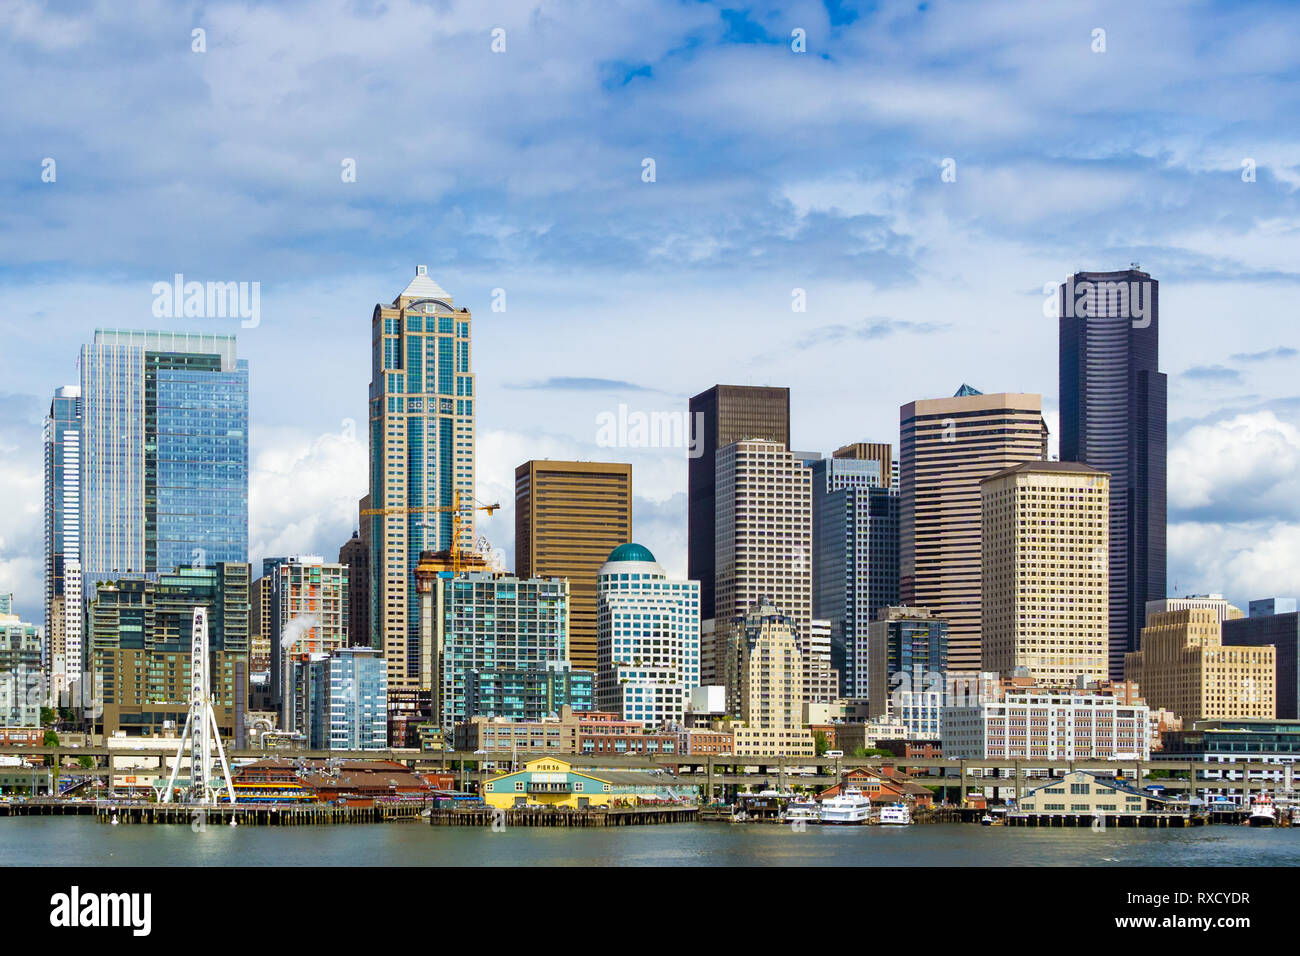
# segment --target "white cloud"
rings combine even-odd
[[[1192,428],[1179,437],[1168,453],[1169,499],[1172,508],[1190,509],[1218,508],[1237,513],[1269,514],[1300,517],[1300,429],[1269,411],[1262,411]]]

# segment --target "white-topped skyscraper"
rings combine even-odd
[[[681,722],[693,689],[700,686],[700,582],[669,578],[649,550],[633,542],[615,548],[597,575],[597,707],[650,727]]]
[[[83,671],[83,641],[82,588],[80,554],[81,491],[80,468],[82,417],[80,386],[62,386],[56,390],[43,425],[45,546],[44,576],[45,594],[42,663],[53,694],[62,691]]]
[[[459,547],[468,552],[474,545],[475,434],[474,379],[471,369],[471,314],[435,282],[422,264],[406,288],[388,305],[376,305],[372,314],[372,380],[369,393],[370,509],[379,512],[362,518],[370,523],[372,645],[380,649],[386,659],[388,691],[420,687],[418,597],[413,574],[422,552],[450,549],[456,527]],[[458,500],[462,512],[455,517],[450,510]]]

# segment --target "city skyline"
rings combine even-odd
[[[672,575],[685,572],[686,463],[682,449],[601,447],[595,417],[616,409],[684,411],[688,397],[719,382],[790,387],[793,447],[826,453],[848,441],[897,441],[890,420],[899,403],[948,395],[958,385],[1041,394],[1051,434],[1057,437],[1056,322],[1042,311],[1068,274],[1140,264],[1164,285],[1161,369],[1170,375],[1169,592],[1224,592],[1237,602],[1296,590],[1300,400],[1291,384],[1298,355],[1286,327],[1296,248],[1288,230],[1270,227],[1296,210],[1296,148],[1276,122],[1292,105],[1276,86],[1300,22],[1280,7],[1266,36],[1224,38],[1215,7],[1192,11],[1177,34],[1162,33],[1158,16],[1114,5],[1083,14],[992,5],[982,17],[951,10],[940,20],[903,5],[854,14],[835,5],[725,11],[709,4],[651,25],[558,12],[534,22],[532,3],[504,7],[490,23],[466,8],[437,13],[399,2],[370,16],[330,12],[302,25],[283,13],[214,5],[207,17],[208,51],[191,52],[188,16],[164,12],[135,42],[177,49],[158,66],[181,74],[181,84],[144,80],[173,141],[147,162],[132,150],[159,145],[148,128],[129,142],[71,89],[94,88],[94,60],[112,68],[126,15],[101,8],[7,25],[8,68],[30,59],[33,115],[5,107],[34,156],[6,159],[6,197],[31,210],[31,229],[0,232],[10,267],[0,299],[12,329],[0,367],[9,384],[0,408],[0,493],[18,504],[0,518],[0,589],[14,592],[23,618],[42,621],[39,425],[54,387],[77,381],[73,346],[102,326],[235,335],[250,366],[250,560],[292,552],[332,554],[350,537],[365,484],[366,321],[358,318],[420,263],[478,317],[475,370],[480,379],[478,496],[505,506],[479,526],[506,554],[512,551],[511,469],[529,458],[631,461],[637,478],[633,525]],[[459,69],[453,87],[422,91],[474,147],[431,155],[418,145],[377,154],[355,133],[363,113],[391,130],[414,103],[324,79],[303,94],[332,100],[313,127],[279,115],[253,81],[316,74],[346,34],[357,63],[396,31],[432,37]],[[180,273],[196,281],[261,282],[260,320],[155,317],[153,286]],[[240,166],[205,149],[182,119],[198,91],[219,111],[252,98],[250,122],[229,134],[266,163]],[[523,91],[555,133],[527,119],[505,134],[489,118],[520,79],[571,62],[558,85]],[[698,131],[688,143],[642,130],[638,114]],[[110,228],[76,236],[61,225],[71,204]],[[66,281],[95,297],[95,310],[75,309],[50,291]],[[1188,94],[1200,81],[1232,85],[1233,105]],[[982,73],[990,43],[1013,80]],[[583,348],[556,350],[551,337],[559,322]],[[693,106],[683,91],[704,81],[714,93]],[[1089,49],[1096,25],[1109,27],[1106,52]],[[881,80],[918,109],[901,116]],[[1138,122],[1152,108],[1167,115],[1158,132]],[[506,52],[491,53],[490,30],[507,30]],[[794,28],[807,30],[808,53],[789,49]],[[41,182],[40,158],[56,160],[57,180]],[[472,169],[483,174],[477,193],[456,184]],[[819,93],[851,87],[865,91],[850,102]],[[355,159],[356,183],[340,180],[340,163]],[[772,86],[736,81],[762,67]],[[787,146],[770,151],[775,114]],[[1207,42],[1219,52],[1207,64],[1192,53]],[[806,312],[792,311],[793,289],[806,292]],[[655,158],[655,182],[643,181],[643,158]],[[285,187],[265,211],[251,201]],[[944,158],[955,159],[955,182],[942,179]],[[752,210],[729,228],[727,210]],[[1067,152],[1042,144],[1069,135]],[[418,225],[404,209],[430,210]]]

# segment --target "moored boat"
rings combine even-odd
[[[879,813],[878,822],[881,825],[903,826],[910,825],[912,821],[910,811],[904,803],[894,803],[882,807]]]
[[[1277,811],[1271,797],[1265,792],[1255,798],[1250,807],[1250,814],[1248,820],[1250,827],[1271,827],[1277,824]]]
[[[850,789],[842,795],[830,798],[821,803],[820,822],[827,824],[866,824],[870,814],[870,801],[857,790]]]

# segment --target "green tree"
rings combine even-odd
[[[816,731],[814,734],[815,752],[816,757],[822,757],[828,748],[828,744],[826,734],[822,731]]]
[[[49,726],[55,723],[56,719],[56,714],[53,709],[43,706],[40,710],[40,722],[41,726]]]
[[[85,769],[89,769],[94,766],[94,762],[91,757],[83,755],[78,758],[78,767]]]
[[[45,730],[43,737],[43,746],[50,747],[58,747],[60,743],[58,735],[54,730]]]

